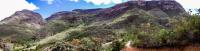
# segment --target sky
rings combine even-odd
[[[101,8],[106,8],[114,6],[115,4],[124,3],[122,2],[126,2],[129,0],[1,0],[0,3],[1,8],[0,9],[0,20],[1,20],[12,15],[13,14],[17,11],[19,11],[25,9],[31,10],[35,12],[39,13],[44,17],[42,18],[46,18],[50,16],[51,14],[62,11],[70,11],[76,9],[84,9]],[[178,2],[186,9],[193,9],[200,8],[200,0],[175,0]]]

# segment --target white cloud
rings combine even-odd
[[[122,0],[83,0],[86,1],[88,3],[92,3],[96,5],[103,5],[101,4],[105,5],[115,3],[115,4],[122,3],[124,1]]]
[[[200,8],[200,0],[175,0],[178,2],[182,5],[183,5],[184,8]],[[105,5],[109,4],[114,3],[116,4],[121,3],[125,1],[130,1],[128,0],[83,0],[88,3],[92,3],[96,5]],[[71,1],[78,2],[80,0],[69,0]],[[148,1],[152,1],[150,0],[145,0]],[[137,0],[132,0],[135,1]]]
[[[178,2],[184,7],[187,12],[190,8],[193,12],[192,14],[197,13],[196,10],[196,9],[200,8],[200,0],[175,0]]]
[[[69,1],[77,2],[80,0],[71,0]]]
[[[200,8],[200,0],[175,0],[177,1],[182,5],[183,5],[184,8],[189,9],[190,8],[191,9]]]
[[[55,0],[42,0],[40,1],[44,1],[48,3],[49,4],[53,4],[53,1]]]
[[[1,8],[0,9],[0,20],[1,20],[12,15],[13,14],[17,11],[23,10],[24,9],[33,10],[40,9],[38,7],[31,3],[29,3],[25,0],[1,0],[0,3]]]
[[[92,3],[96,5],[105,5],[114,3],[115,4],[121,3],[125,0],[83,0],[88,3]],[[80,0],[71,0],[69,1],[77,2]]]

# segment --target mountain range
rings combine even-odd
[[[198,23],[198,15],[195,16],[189,15],[179,3],[175,1],[145,1],[140,3],[136,1],[127,1],[129,2],[121,3],[109,8],[86,9],[77,9],[70,11],[63,11],[52,14],[52,15],[44,20],[40,14],[29,10],[18,11],[12,15],[0,21],[0,45],[0,49],[10,51],[22,51],[20,50],[29,51],[119,51],[127,48],[126,44],[131,43],[128,45],[132,47],[143,48],[158,48],[158,49],[162,47],[172,49],[173,51],[177,51],[171,47],[177,47],[177,50],[178,51],[181,51],[185,49],[179,49],[178,47],[183,48],[188,45],[193,44],[199,44],[200,36],[199,30],[200,32],[199,26],[200,20]],[[200,50],[200,45],[195,48]],[[134,51],[132,50],[123,50],[126,51]],[[146,50],[149,51],[151,50]]]

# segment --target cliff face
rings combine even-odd
[[[21,10],[23,11],[18,11],[9,17],[6,18],[0,22],[2,24],[13,24],[18,25],[16,24],[21,25],[23,24],[29,27],[37,28],[38,29],[42,27],[43,24],[44,26],[44,22],[42,16],[39,14],[29,10]]]

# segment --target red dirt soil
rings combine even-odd
[[[121,51],[200,51],[200,44],[193,44],[195,45],[190,45],[182,47],[173,47],[175,48],[170,47],[156,48],[139,48],[131,47],[122,49]]]

